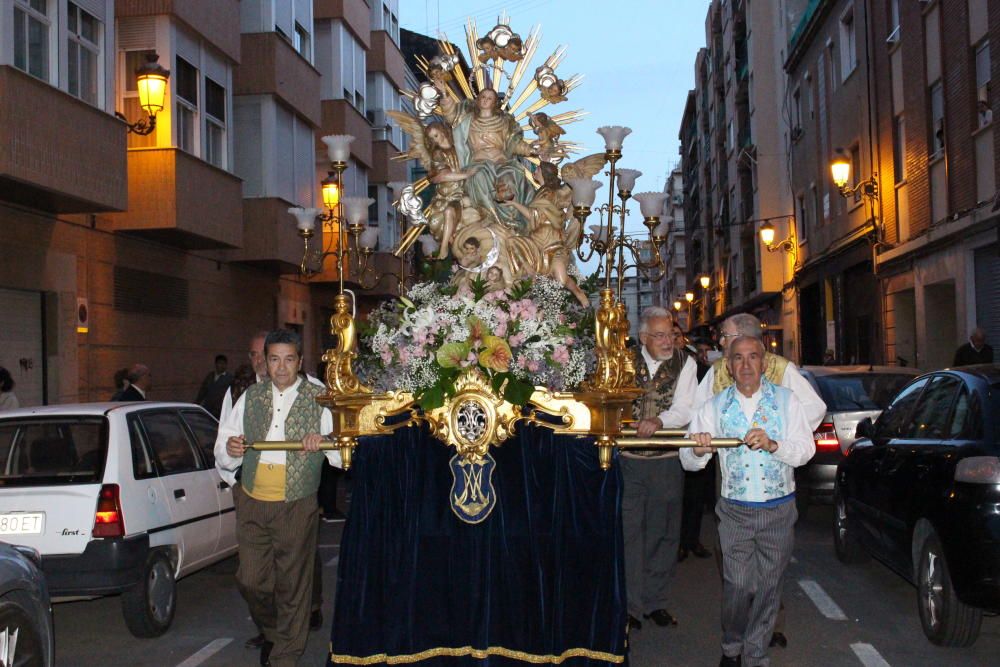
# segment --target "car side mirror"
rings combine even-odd
[[[857,438],[866,438],[871,439],[874,434],[874,426],[871,417],[866,417],[859,422],[856,427],[855,436]]]

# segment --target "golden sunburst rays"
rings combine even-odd
[[[517,114],[517,111],[537,89],[538,85],[534,75],[531,80],[524,90],[519,94],[515,102],[508,107],[508,111],[513,114]],[[542,66],[550,67],[553,71],[561,63],[565,56],[567,48],[561,44],[544,62]],[[528,113],[536,111],[546,105],[542,104],[536,108],[531,109]],[[520,120],[527,116],[527,113],[517,115],[517,119]],[[537,100],[535,104],[539,104]]]
[[[540,25],[536,25],[531,31],[525,43],[525,55],[516,65],[505,94],[505,110],[512,111],[522,104],[526,98],[537,89],[537,84],[533,77],[525,89],[518,97],[516,102],[511,103],[514,92],[517,88],[537,50],[541,35]]]
[[[485,86],[485,75],[483,67],[478,58],[478,48],[476,44],[479,38],[476,24],[474,18],[467,18],[466,32],[468,51],[470,58],[470,66],[472,66],[476,84],[476,90],[479,91],[483,90]]]

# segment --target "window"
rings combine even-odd
[[[151,450],[163,474],[189,472],[199,469],[198,459],[180,419],[179,415],[167,412],[143,413],[140,418]]]
[[[800,194],[797,198],[797,206],[798,214],[796,217],[796,235],[800,242],[806,239],[807,221],[807,213],[805,201],[805,196]]]
[[[930,104],[930,127],[931,135],[929,143],[930,153],[930,158],[935,159],[943,156],[945,145],[944,108],[943,84],[939,81],[932,85],[929,92]]]
[[[815,106],[811,76],[807,73],[804,83],[805,92],[804,90],[807,117],[809,120],[813,120],[815,116]]]
[[[295,23],[293,46],[298,53],[308,60],[310,60],[310,36],[308,31],[297,20]]]
[[[198,104],[198,69],[182,58],[177,57],[173,80],[176,99],[176,116],[175,120],[177,141],[178,147],[192,154],[196,154],[196,131]]]
[[[975,47],[975,65],[977,100],[977,109],[978,127],[984,127],[992,122],[992,112],[990,104],[990,90],[991,72],[990,49],[988,40],[984,40]]]
[[[895,183],[902,183],[906,178],[906,162],[905,157],[906,135],[906,129],[905,116],[901,113],[896,116],[893,121],[893,163]]]
[[[897,437],[906,424],[921,392],[928,382],[927,378],[923,378],[911,384],[898,395],[887,409],[877,419],[874,432],[875,438],[890,438]]]
[[[141,426],[137,418],[130,416],[128,420],[133,469],[133,477],[138,480],[155,476],[155,470],[147,448],[145,444],[145,437]]]
[[[124,76],[125,88],[123,96],[123,108],[124,114],[130,121],[134,121],[145,116],[145,111],[140,108],[137,86],[136,69],[147,61],[147,56],[153,54],[153,50],[124,51]],[[157,145],[158,128],[148,135],[140,135],[132,132],[127,133],[128,148],[153,147]]]
[[[860,189],[856,187],[862,178],[861,169],[860,144],[853,144],[850,150],[851,166],[851,172],[852,180],[851,187],[855,188],[854,197],[855,202],[861,201],[861,195]]]
[[[793,93],[792,116],[792,140],[795,141],[801,136],[802,116],[801,91],[799,87],[796,87]]]
[[[75,416],[52,418],[25,418],[4,421],[0,426],[0,484],[6,487],[16,486],[94,484],[102,480],[107,450],[107,423],[102,417]]]
[[[815,184],[810,185],[810,204],[809,202],[810,209],[809,213],[810,213],[809,219],[811,224],[818,226],[819,214],[820,208],[818,190]]]
[[[186,410],[181,412],[184,420],[192,432],[208,467],[214,466],[214,447],[219,424],[204,412],[193,410]]]
[[[68,89],[71,94],[91,104],[98,105],[98,71],[100,59],[100,38],[101,24],[98,19],[78,7],[73,2],[68,2],[67,56],[68,70]]]
[[[963,386],[956,401],[950,421],[949,431],[947,437],[951,439],[977,440],[982,438],[982,418],[977,397],[973,395]]]
[[[14,64],[17,68],[45,81],[49,81],[49,31],[51,24],[48,14],[48,0],[14,0]]]
[[[886,41],[890,46],[898,43],[900,38],[900,25],[899,0],[890,0],[888,8],[888,28],[889,34]]]
[[[911,439],[940,439],[946,437],[950,429],[950,422],[951,408],[962,382],[955,377],[945,376],[934,377],[915,408],[912,418],[901,428],[900,437]]]
[[[204,157],[207,162],[221,168],[226,168],[226,102],[225,87],[206,77],[205,82],[205,148]]]
[[[857,66],[856,35],[853,7],[841,16],[839,29],[841,61],[841,71],[842,81],[847,79]]]

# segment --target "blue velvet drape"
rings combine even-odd
[[[524,665],[537,662],[570,665],[626,664],[626,609],[620,503],[621,479],[617,464],[608,472],[600,470],[593,440],[557,436],[544,427],[520,426],[515,437],[490,451],[498,464],[492,479],[499,501],[488,519],[474,526],[462,522],[452,513],[448,500],[453,478],[448,463],[455,451],[429,436],[425,429],[407,428],[391,436],[365,439],[355,451],[351,508],[341,546],[329,664],[377,664],[400,661],[439,665]]]

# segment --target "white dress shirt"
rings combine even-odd
[[[800,373],[796,365],[789,361],[783,375],[780,386],[790,389],[802,404],[809,426],[814,430],[820,425],[827,412],[827,406],[811,385]],[[713,396],[714,373],[715,369],[714,364],[698,384],[694,400],[694,409],[698,410],[708,402]]]
[[[697,386],[697,364],[690,355],[685,355],[686,359],[676,381],[672,402],[669,408],[657,415],[663,424],[662,428],[683,428],[690,422]],[[645,346],[641,346],[641,353],[646,365],[650,378],[654,377],[663,361],[655,359],[648,352]]]
[[[815,452],[815,443],[812,435],[813,431],[808,422],[803,403],[794,392],[788,397],[785,412],[782,416],[784,424],[784,436],[782,440],[776,441],[779,447],[771,454],[778,460],[794,468],[803,465],[811,459]],[[715,437],[721,437],[720,415],[721,401],[710,400],[695,412],[688,429],[689,433],[711,433]],[[693,471],[704,469],[713,454],[695,455],[692,448],[680,448],[680,457],[682,468]],[[763,393],[759,388],[752,396],[747,397],[739,391],[735,390],[738,403],[748,422],[752,422],[753,416]],[[722,448],[718,450],[723,468],[728,449]]]
[[[229,437],[244,435],[243,428],[246,392],[237,401],[230,412],[220,424],[214,450],[216,465],[221,477],[232,486],[235,482],[235,472],[242,465],[243,457],[231,457],[225,449]],[[298,394],[298,389],[302,381],[299,377],[294,385],[283,391],[272,385],[272,400],[273,408],[272,419],[265,439],[269,441],[285,441],[285,420]],[[263,451],[260,457],[260,462],[285,465],[287,456],[287,451]],[[320,434],[327,435],[333,430],[332,415],[329,409],[323,408],[321,415]],[[323,452],[332,466],[340,468],[344,467],[339,450],[327,450]]]

